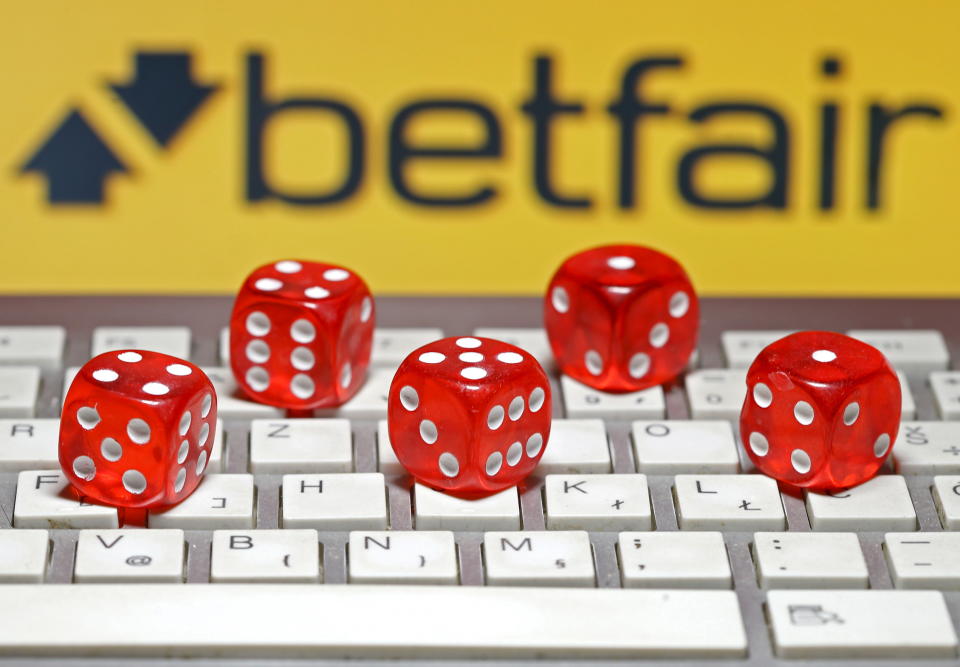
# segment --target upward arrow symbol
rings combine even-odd
[[[135,70],[133,79],[128,84],[110,84],[111,88],[138,119],[161,147],[166,147],[190,118],[218,86],[199,85],[193,81],[190,69],[191,63],[191,54],[184,52],[161,53],[137,52],[135,58]]]
[[[48,184],[48,201],[52,203],[75,204],[100,203],[104,200],[103,187],[107,176],[112,172],[126,172],[127,168],[93,129],[78,110],[74,109],[21,169],[21,173],[38,172],[46,176]]]

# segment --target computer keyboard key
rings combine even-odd
[[[44,368],[58,368],[63,360],[66,335],[65,328],[58,326],[0,326],[0,365],[17,365],[40,366]]]
[[[321,553],[318,531],[310,529],[296,530],[217,530],[213,532],[210,577],[212,583],[302,583],[319,582],[321,578]]]
[[[555,363],[550,345],[545,330],[537,328],[479,328],[474,330],[474,336],[496,339],[520,347],[535,357],[540,364],[546,369],[552,368]]]
[[[393,586],[292,584],[156,585],[12,585],[0,586],[0,651],[5,654],[111,656],[128,659],[131,654],[169,659],[173,657],[302,658],[533,658],[730,658],[746,656],[747,641],[737,596],[731,591],[650,591],[607,589],[500,588],[477,586]],[[467,623],[455,610],[468,610],[483,622]]]
[[[722,532],[622,532],[618,537],[617,547],[619,558],[622,585],[626,588],[643,588],[728,589],[732,587],[732,574]]]
[[[371,358],[371,365],[396,369],[405,358],[415,349],[444,337],[442,329],[436,328],[375,328],[373,335],[373,342]]]
[[[487,586],[543,586],[588,587],[595,585],[596,578],[592,549],[588,534],[582,531],[534,531],[500,532],[488,532],[484,535],[483,550]]]
[[[662,421],[635,421],[632,425],[632,440],[634,454],[639,472],[651,474],[674,474],[681,473],[714,474],[737,473],[739,469],[739,457],[733,430],[730,422],[723,420],[666,420]]]
[[[406,470],[399,461],[392,447],[389,437],[388,425],[386,420],[379,420],[377,428],[377,442],[378,470],[385,475],[394,476],[400,476],[408,474]]]
[[[904,589],[921,589],[960,590],[960,533],[934,532],[923,532],[919,533],[887,533],[884,538],[884,549],[894,587]]]
[[[76,528],[119,528],[117,508],[89,503],[80,497],[59,469],[53,470],[30,470],[20,472],[17,478],[17,486],[13,518],[13,525],[18,528],[41,528],[45,529]]]
[[[639,391],[616,394],[595,390],[567,376],[561,376],[561,387],[563,396],[565,415],[569,418],[649,419],[662,419],[665,414],[665,400],[662,388],[657,386]]]
[[[74,569],[74,582],[79,583],[143,583],[182,582],[185,563],[184,534],[182,530],[170,529],[121,529],[117,530],[82,530],[79,534]]]
[[[250,430],[250,468],[253,473],[305,473],[350,472],[353,468],[353,447],[350,421],[343,419],[281,419],[277,420],[252,420]]]
[[[394,368],[371,368],[367,375],[366,381],[352,398],[338,408],[330,409],[325,408],[317,411],[316,415],[325,417],[338,416],[353,419],[382,419],[386,417],[388,402],[389,388],[395,372]]]
[[[0,366],[0,418],[28,418],[34,416],[41,383],[41,375],[39,367],[27,366]]]
[[[0,472],[18,472],[22,470],[55,468],[59,467],[58,449],[59,437],[59,419],[0,419]]]
[[[916,419],[916,406],[908,379],[904,372],[899,370],[895,372],[900,383],[901,389],[901,420],[911,420]]]
[[[453,585],[458,583],[459,577],[456,546],[453,533],[448,531],[354,531],[349,534],[348,555],[348,581],[355,584],[424,584]]]
[[[957,650],[957,638],[942,593],[929,591],[898,591],[781,590],[767,592],[767,610],[775,652],[779,657],[791,659],[848,658],[862,660],[870,658],[955,658]]]
[[[627,530],[650,530],[652,526],[650,500],[646,476],[641,474],[586,474],[582,475],[546,475],[544,489],[546,523],[547,529],[564,530],[614,531]]]
[[[282,479],[282,528],[313,528],[326,531],[363,529],[378,530],[388,528],[387,498],[384,475],[380,473],[333,473],[329,474],[308,474],[284,475]]]
[[[521,520],[518,491],[514,486],[493,495],[474,500],[458,498],[416,483],[413,490],[413,500],[415,527],[419,530],[450,530],[473,531],[500,530],[520,530]]]
[[[151,351],[189,360],[191,349],[191,333],[189,327],[171,326],[169,327],[99,327],[94,329],[91,353],[91,358],[110,351],[130,349]]]
[[[674,489],[679,527],[683,530],[727,530],[738,531],[783,530],[786,526],[785,514],[777,483],[770,478],[762,475],[676,475]]]
[[[0,583],[41,583],[44,579],[50,555],[50,539],[48,530],[0,530]]]
[[[539,475],[572,473],[577,474],[611,472],[612,465],[605,423],[599,419],[553,419],[548,445],[535,470],[535,474]]]
[[[756,330],[750,331],[733,330],[721,332],[721,343],[727,365],[730,369],[748,369],[760,351],[768,345],[795,332],[791,330]]]
[[[948,530],[960,530],[960,474],[951,476],[934,476],[933,481],[933,487],[932,491],[939,515],[944,528]]]
[[[908,531],[917,530],[917,517],[904,477],[896,475],[880,475],[855,487],[829,494],[805,492],[806,504],[811,526],[814,531],[880,531],[887,530]]]
[[[201,367],[202,371],[208,376],[215,389],[218,405],[218,415],[223,419],[256,418],[279,418],[284,416],[284,410],[250,400],[240,389],[236,382],[230,369],[223,367]]]
[[[940,421],[902,421],[892,455],[897,473],[907,475],[960,473],[960,422]]]
[[[852,330],[847,332],[848,335],[868,343],[881,351],[895,368],[913,377],[920,378],[933,371],[947,369],[950,361],[947,347],[941,332],[934,330]]]
[[[746,369],[701,369],[687,374],[685,382],[691,415],[694,420],[725,420],[738,421],[746,393]]]
[[[169,509],[150,511],[148,517],[148,525],[152,528],[178,528],[186,530],[249,528],[254,527],[256,514],[256,498],[253,475],[245,474],[210,474],[205,476],[195,491],[189,497]]]
[[[811,589],[836,588],[863,589],[868,587],[868,569],[856,533],[763,532],[754,534],[753,551],[761,587],[768,589],[806,588]]]
[[[222,327],[219,333],[218,340],[218,360],[221,366],[229,368],[230,364],[229,333],[229,327]]]
[[[929,379],[938,412],[941,418],[947,420],[960,420],[960,371],[938,371],[930,374]]]

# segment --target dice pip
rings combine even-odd
[[[188,362],[168,355],[140,350],[125,350],[104,353],[87,362],[78,372],[65,397],[60,429],[59,461],[65,475],[81,495],[109,505],[125,508],[151,508],[176,504],[191,494],[200,482],[210,458],[216,430],[217,400],[212,383],[199,368]]]

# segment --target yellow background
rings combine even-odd
[[[703,294],[960,294],[960,126],[955,115],[960,99],[960,4],[946,1],[668,2],[453,2],[442,0],[415,2],[102,1],[96,2],[29,2],[7,6],[0,28],[4,104],[0,106],[0,149],[5,166],[0,181],[0,292],[230,292],[255,264],[287,256],[333,261],[355,268],[379,293],[535,293],[542,289],[558,261],[580,248],[618,240],[657,246],[683,261]],[[367,144],[363,187],[349,202],[324,207],[294,207],[275,201],[251,204],[244,199],[245,53],[260,50],[267,60],[265,90],[272,99],[299,94],[326,95],[351,103],[364,121]],[[780,109],[791,129],[789,208],[785,211],[717,212],[691,208],[676,192],[677,158],[695,144],[729,137],[767,142],[767,125],[716,120],[697,127],[682,116],[704,102],[733,98],[758,100]],[[453,95],[480,100],[495,111],[503,126],[503,158],[409,167],[421,189],[467,189],[489,181],[500,191],[493,203],[468,209],[429,209],[400,200],[387,179],[386,132],[395,110],[417,97]],[[128,82],[136,50],[184,50],[192,52],[194,80],[221,86],[164,152],[104,84]],[[42,176],[20,173],[20,167],[75,105],[132,171],[109,178],[105,206],[50,206]],[[681,71],[658,70],[641,84],[648,100],[667,101],[682,115],[641,121],[639,205],[629,212],[616,208],[617,124],[604,108],[618,95],[623,67],[635,58],[663,52],[680,54],[687,62]],[[313,187],[336,178],[343,161],[341,125],[329,117],[290,114],[274,121],[268,134],[270,180],[286,189]],[[542,203],[531,186],[531,124],[518,108],[530,95],[536,53],[553,55],[555,96],[584,102],[586,113],[556,122],[553,180],[563,192],[593,196],[590,211],[562,211]],[[943,120],[908,119],[888,137],[883,210],[871,212],[863,208],[866,106],[873,100],[896,106],[913,100],[931,101],[946,110]],[[843,124],[837,208],[825,213],[816,209],[818,105],[828,97],[842,104]],[[763,188],[767,171],[734,163],[705,170],[704,188],[729,192]],[[419,124],[411,135],[424,140],[477,138],[475,125],[443,119]],[[819,59],[827,52],[842,56],[845,74],[832,82],[820,76]]]

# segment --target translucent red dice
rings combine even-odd
[[[565,260],[550,281],[545,300],[545,326],[556,361],[563,373],[596,389],[613,392],[636,391],[667,382],[678,375],[687,365],[696,346],[699,322],[698,300],[692,285],[680,264],[670,257],[653,249],[632,245],[613,245],[584,251]]]
[[[545,450],[551,427],[551,399],[548,379],[538,362],[524,350],[500,341],[484,338],[463,337],[443,339],[417,349],[404,360],[393,379],[388,396],[388,425],[391,444],[400,462],[417,481],[433,488],[467,499],[483,497],[518,484],[533,470]]]
[[[191,363],[168,355],[139,350],[102,353],[88,362],[79,370],[66,395],[60,425],[59,460],[64,473],[81,495],[109,505],[128,508],[145,508],[172,505],[189,496],[199,483],[209,462],[216,432],[217,402],[213,385],[204,373]]]
[[[356,393],[364,381],[370,358],[374,325],[374,301],[366,284],[357,274],[340,266],[300,260],[285,260],[260,267],[247,277],[236,299],[230,323],[230,361],[236,380],[248,395],[256,401],[293,410],[303,410],[340,405]]]
[[[794,486],[826,491],[846,488],[869,480],[880,468],[890,453],[898,430],[901,410],[901,389],[897,376],[881,353],[866,343],[832,332],[808,331],[789,335],[763,348],[747,372],[747,393],[740,419],[742,441],[751,459],[762,473]]]

